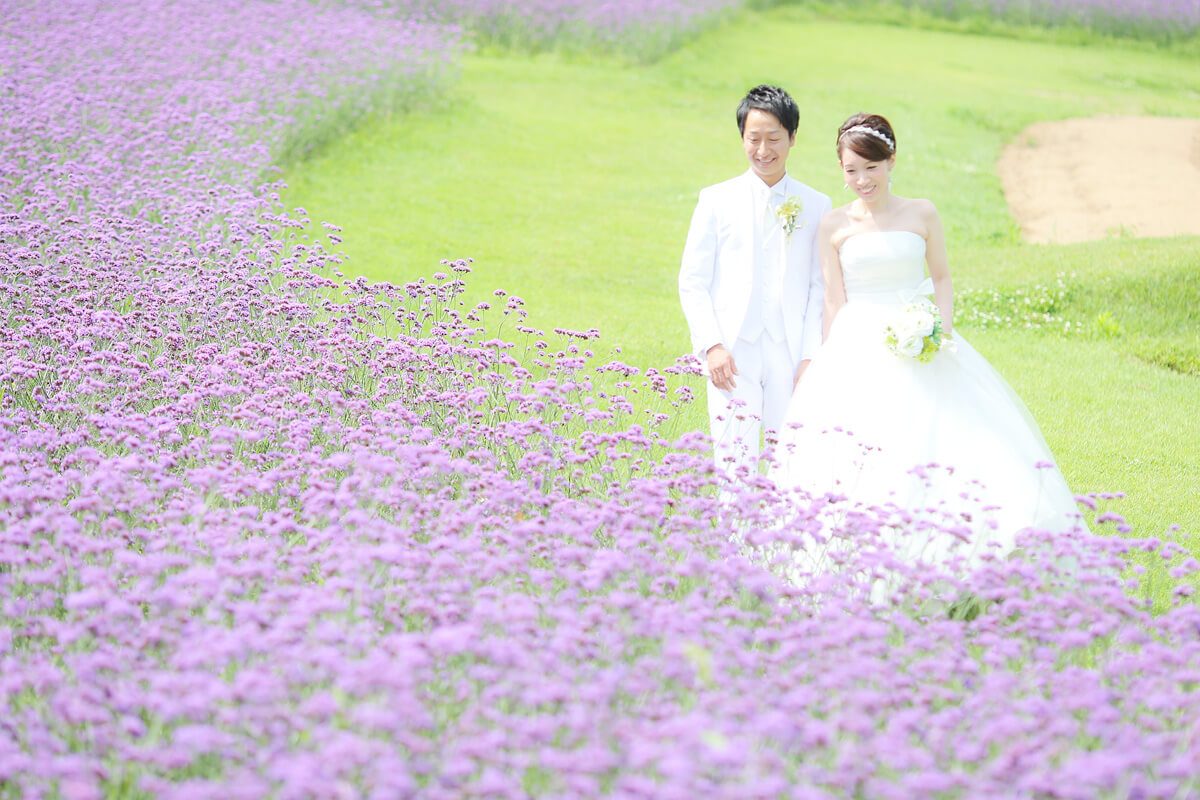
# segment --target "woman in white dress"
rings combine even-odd
[[[906,522],[886,527],[893,548],[905,558],[941,560],[952,551],[974,561],[985,552],[1008,553],[1021,529],[1064,531],[1082,526],[1076,503],[1038,428],[1019,397],[977,351],[953,331],[953,293],[942,226],[937,210],[929,200],[903,198],[890,193],[890,174],[895,163],[896,135],[883,116],[859,114],[848,119],[839,130],[837,147],[845,181],[858,199],[825,215],[816,234],[826,291],[822,348],[799,379],[781,431],[771,475],[778,487],[795,487],[814,496],[834,496],[835,517],[849,508],[886,508]],[[924,360],[902,354],[904,341],[888,343],[888,326],[897,327],[912,302],[931,292],[936,307],[925,305],[940,321],[947,344]],[[920,533],[922,517],[954,529]]]

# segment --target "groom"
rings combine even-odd
[[[691,221],[679,275],[679,292],[694,351],[704,364],[708,379],[708,405],[716,462],[731,473],[741,464],[753,465],[760,453],[762,429],[779,430],[796,381],[821,342],[823,283],[814,240],[820,218],[832,207],[829,197],[786,175],[786,162],[798,128],[799,111],[794,99],[779,87],[760,85],[750,90],[737,109],[737,121],[749,167],[746,173],[702,190]]]

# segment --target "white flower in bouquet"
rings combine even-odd
[[[930,300],[923,298],[909,303],[895,319],[887,326],[885,340],[890,350],[898,356],[915,359],[922,363],[929,363],[940,349],[953,351],[954,344],[950,336],[944,333],[941,319],[936,307]]]
[[[906,307],[906,314],[908,318],[908,329],[913,335],[923,337],[931,336],[936,329],[940,329],[940,318],[933,306],[914,301]]]
[[[918,357],[924,349],[925,343],[925,335],[921,334],[908,334],[898,340],[892,349],[899,355],[910,357]]]

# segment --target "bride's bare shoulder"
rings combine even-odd
[[[923,219],[927,219],[933,216],[937,216],[937,210],[934,204],[931,200],[923,198],[907,198],[903,200],[902,212],[909,213],[918,216]]]

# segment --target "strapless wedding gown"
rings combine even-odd
[[[1038,428],[1022,401],[990,364],[955,331],[956,351],[940,350],[928,364],[893,354],[885,342],[885,327],[914,296],[932,286],[925,278],[925,239],[911,231],[857,233],[844,242],[839,252],[848,301],[837,313],[828,336],[799,383],[788,408],[770,474],[778,486],[799,489],[819,497],[828,493],[845,497],[830,509],[885,506],[908,521],[924,515],[948,522],[959,534],[924,535],[897,544],[896,549],[913,557],[939,559],[952,550],[972,560],[990,550],[1001,555],[1012,550],[1016,536],[1023,529],[1062,531],[1082,526],[1077,505]]]

